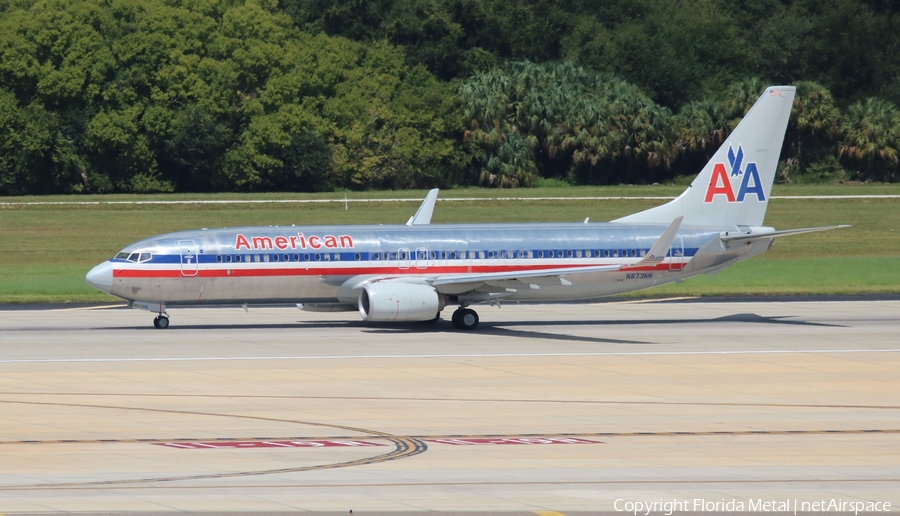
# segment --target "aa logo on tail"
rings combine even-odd
[[[716,195],[724,195],[727,202],[743,202],[747,194],[756,194],[758,201],[766,201],[756,162],[747,163],[745,169],[742,169],[744,154],[741,146],[739,146],[736,154],[731,146],[727,155],[730,166],[730,178],[724,163],[716,163],[704,198],[704,203],[712,203]],[[740,175],[739,187],[735,190]]]

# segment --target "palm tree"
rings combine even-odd
[[[839,110],[835,105],[830,91],[819,83],[808,81],[798,81],[796,84],[797,90],[782,152],[786,165],[780,172],[780,181],[791,182],[790,176],[795,172],[799,174],[805,174],[813,164],[829,160],[834,161],[834,144],[840,133],[841,115]]]
[[[898,170],[898,158],[900,158],[900,110],[893,104],[882,99],[873,97],[853,103],[847,110],[844,121],[841,126],[842,140],[838,147],[838,153],[841,158],[859,167],[858,179],[874,181],[897,181],[900,177],[900,170]]]

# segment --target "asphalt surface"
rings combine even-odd
[[[352,314],[319,314],[284,308],[171,309],[171,328],[154,330],[150,313],[112,308],[51,307],[0,311],[0,513],[209,514],[237,513],[396,514],[621,514],[625,503],[690,500],[689,513],[700,499],[703,514],[727,513],[715,504],[740,501],[746,513],[761,500],[788,500],[799,509],[816,501],[900,503],[900,299],[816,300],[793,298],[787,301],[660,302],[634,299],[592,304],[514,305],[480,309],[482,324],[475,333],[459,332],[449,323],[365,325]]]

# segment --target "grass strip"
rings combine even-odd
[[[186,204],[0,205],[0,303],[77,302],[109,301],[114,298],[94,290],[84,283],[84,273],[131,242],[161,233],[206,227],[241,226],[404,223],[415,210],[417,203],[371,202],[320,204]],[[846,294],[900,293],[900,199],[776,199],[771,200],[765,224],[781,229],[852,223],[853,228],[781,238],[767,254],[736,265],[713,277],[705,276],[642,292],[636,295]],[[520,222],[609,220],[660,204],[657,200],[637,199],[575,200],[496,200],[499,190],[472,190],[484,199],[438,204],[432,222],[436,223]],[[900,193],[900,185],[888,185],[880,190],[834,185],[807,185],[789,188],[789,195],[835,195],[833,191],[856,195]],[[576,192],[579,197],[592,195],[589,188],[514,190],[513,194],[538,193],[533,197],[552,197],[554,192]],[[633,192],[630,197],[657,196],[660,188],[671,188],[676,195],[680,187],[615,187]],[[376,192],[394,197],[421,198],[425,192]],[[278,194],[295,198],[310,198],[304,194]],[[257,197],[228,195],[224,197],[244,199]]]

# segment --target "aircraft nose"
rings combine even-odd
[[[99,265],[98,265],[88,272],[85,278],[88,284],[97,289],[106,293],[110,293],[112,286],[112,272],[113,268],[111,262],[107,261]]]

